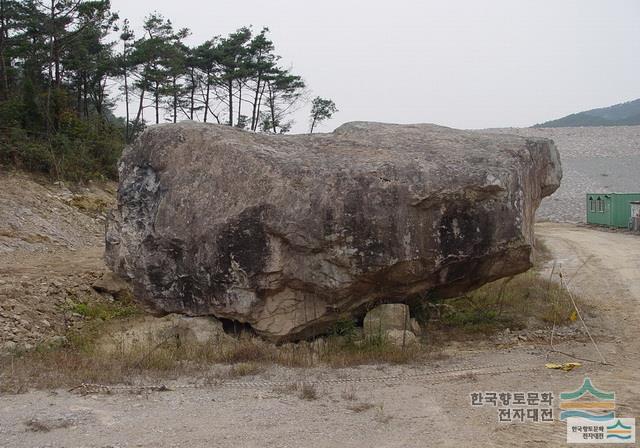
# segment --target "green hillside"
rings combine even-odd
[[[634,125],[640,125],[640,99],[631,101],[603,108],[594,109],[569,115],[562,118],[535,125],[534,127],[568,127],[591,126],[611,126]]]

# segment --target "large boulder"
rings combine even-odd
[[[430,125],[398,125],[356,122],[343,125],[331,134],[278,136],[250,133],[224,126],[188,122],[150,127],[123,155],[119,167],[118,206],[107,221],[106,254],[111,269],[132,282],[136,296],[162,311],[215,316],[247,323],[263,336],[276,340],[297,339],[317,334],[348,315],[361,314],[378,300],[401,302],[429,290],[431,296],[446,297],[458,295],[492,280],[522,272],[531,267],[534,216],[541,199],[557,190],[561,177],[560,159],[552,140],[485,134]]]

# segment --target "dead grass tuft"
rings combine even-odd
[[[365,412],[375,407],[375,405],[371,403],[358,403],[351,405],[347,406],[347,409],[352,411],[356,413],[360,413]]]
[[[277,394],[287,395],[291,395],[295,394],[298,390],[298,385],[294,383],[288,383],[290,384],[275,386],[272,390],[273,392]]]
[[[48,432],[52,429],[49,426],[38,420],[34,419],[31,419],[25,422],[25,426],[30,430],[34,432]]]
[[[318,399],[318,392],[316,386],[312,384],[307,383],[303,383],[299,388],[299,398],[306,400],[314,400]]]
[[[376,414],[374,418],[374,420],[378,422],[379,423],[386,424],[390,422],[392,418],[392,417],[384,412],[384,404],[380,404],[376,406]]]
[[[477,375],[472,372],[467,372],[469,373],[462,374],[455,377],[455,379],[459,380],[463,382],[475,382],[479,381]]]
[[[228,378],[235,378],[248,376],[257,375],[265,371],[265,365],[260,365],[254,362],[245,362],[233,365],[232,365],[228,372]]]
[[[357,395],[356,390],[353,386],[349,386],[343,390],[341,394],[341,398],[344,400],[349,401],[353,401],[357,400]]]

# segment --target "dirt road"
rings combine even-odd
[[[574,359],[555,353],[549,354],[547,342],[525,342],[502,350],[479,343],[476,347],[452,348],[456,355],[429,366],[368,366],[346,369],[289,369],[274,367],[256,377],[241,378],[242,383],[224,386],[193,387],[193,378],[177,378],[169,383],[173,390],[167,392],[95,394],[84,395],[60,390],[0,396],[0,446],[5,447],[277,447],[304,447],[547,446],[565,446],[565,424],[557,421],[558,401],[553,401],[554,423],[499,423],[497,408],[493,406],[471,407],[469,394],[480,391],[511,392],[551,392],[557,397],[560,392],[578,389],[586,375],[600,388],[616,392],[618,416],[640,417],[640,343],[638,339],[640,325],[640,237],[566,225],[544,223],[537,227],[537,232],[551,250],[556,263],[555,272],[562,272],[570,287],[587,299],[591,307],[584,317],[609,365],[587,362],[571,372],[545,369],[545,361],[562,362]],[[599,357],[587,340],[562,344],[557,349],[596,361]],[[316,384],[316,399],[302,399],[286,385],[302,381]]]
[[[625,341],[616,347],[618,355],[628,354],[640,357],[640,343],[637,339],[640,333],[640,237],[636,235],[617,233],[585,227],[548,223],[537,225],[537,233],[553,251],[556,262],[565,271],[570,287],[577,290],[597,308],[598,319],[590,324],[605,329],[610,336]]]

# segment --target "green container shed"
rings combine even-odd
[[[622,228],[629,228],[631,217],[631,202],[640,201],[640,193],[587,193],[586,199],[587,223]]]

